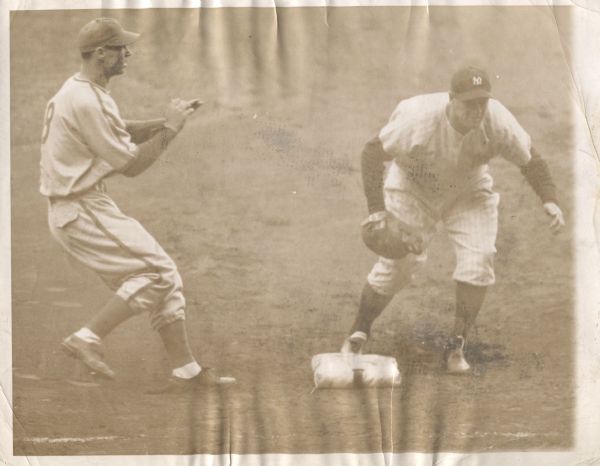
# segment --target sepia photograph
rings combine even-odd
[[[9,11],[9,113],[10,223],[10,316],[12,449],[15,457],[82,457],[113,455],[214,455],[226,464],[291,464],[261,461],[269,455],[349,455],[319,464],[418,464],[385,456],[413,452],[434,455],[569,451],[577,447],[578,287],[578,191],[583,186],[577,171],[581,109],[575,103],[581,90],[574,72],[574,14],[572,6],[425,5],[72,9],[62,8]]]

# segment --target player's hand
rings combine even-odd
[[[551,218],[550,229],[552,233],[556,234],[565,226],[565,222],[563,212],[557,204],[553,202],[548,202],[543,205],[546,214]]]
[[[172,99],[165,112],[165,120],[164,126],[178,132],[182,129],[189,115],[191,115],[201,103],[199,100],[186,101],[179,98]]]
[[[193,100],[186,101],[187,107],[190,108],[195,111],[196,110],[205,103],[203,101],[199,99],[191,99]]]

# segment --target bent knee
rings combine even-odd
[[[156,310],[150,314],[150,324],[153,330],[158,331],[162,328],[176,321],[181,320],[185,320],[185,312],[183,307],[175,308],[177,307],[170,307],[166,307],[161,309]]]
[[[409,284],[412,280],[420,264],[426,260],[426,253],[421,256],[410,255],[400,260],[395,260],[382,258],[376,263],[367,277],[367,282],[376,293],[385,296],[393,296]]]
[[[476,286],[488,286],[495,283],[494,262],[495,252],[483,253],[476,253],[470,252],[469,254],[458,258],[456,268],[453,275],[454,280],[467,283]]]
[[[147,274],[142,277],[137,277],[129,281],[130,286],[126,283],[121,289],[125,295],[124,297],[134,312],[152,312],[159,308],[163,307],[167,302],[172,303],[171,306],[177,308],[185,308],[185,301],[182,292],[182,281],[175,269],[174,273],[165,275],[151,274]],[[132,282],[138,285],[136,288],[131,285]]]

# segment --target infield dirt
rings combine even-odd
[[[337,351],[354,317],[362,284],[375,258],[361,243],[359,225],[366,213],[360,174],[360,151],[385,122],[401,97],[447,89],[449,76],[456,67],[473,59],[490,70],[495,95],[516,115],[552,168],[568,222],[573,219],[571,90],[568,9],[533,7],[317,8],[15,12],[11,17],[12,303],[14,443],[15,455],[240,453],[279,452],[482,451],[568,448],[573,436],[573,257],[571,225],[558,238],[550,235],[541,205],[517,169],[501,159],[491,164],[501,201],[495,286],[489,292],[466,355],[474,364],[473,376],[447,376],[441,369],[441,350],[453,318],[453,254],[443,232],[432,242],[427,266],[376,322],[369,351],[397,357],[404,384],[397,390],[313,391],[309,358],[316,353]],[[74,40],[81,25],[101,14],[118,18],[127,29],[144,32],[125,75],[111,81],[111,90],[125,118],[156,117],[171,97],[200,98],[206,102],[156,165],[137,179],[112,178],[108,190],[124,211],[140,221],[174,258],[184,279],[190,336],[201,363],[237,378],[236,386],[180,397],[155,397],[143,392],[169,374],[163,348],[144,316],[134,317],[106,340],[107,361],[119,375],[116,381],[93,386],[73,385],[74,363],[60,354],[59,342],[93,314],[111,294],[93,274],[68,259],[48,233],[45,201],[38,193],[39,140],[45,104],[78,66]]]

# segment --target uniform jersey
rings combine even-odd
[[[493,99],[489,100],[487,110],[480,127],[462,135],[451,126],[446,113],[449,98],[448,93],[433,93],[414,97],[400,102],[393,113],[388,123],[381,131],[379,135],[384,150],[394,158],[395,163],[387,177],[385,186],[389,188],[401,188],[408,180],[419,187],[428,198],[447,198],[453,194],[476,188],[484,179],[489,178],[487,161],[496,156],[500,156],[519,166],[527,165],[531,157],[531,141],[529,136],[510,112],[499,102]]]
[[[80,194],[92,188],[104,178],[121,170],[137,156],[138,147],[133,143],[115,102],[106,89],[76,74],[67,80],[58,92],[47,104],[42,136],[40,192],[47,197],[60,197]]]
[[[69,78],[47,105],[41,150],[41,193],[48,197],[48,219],[51,233],[67,253],[97,273],[108,287],[127,303],[132,313],[149,311],[152,327],[158,329],[176,320],[184,319],[185,299],[183,295],[181,278],[174,262],[151,235],[134,219],[124,214],[104,190],[101,181],[106,177],[121,171],[138,156],[139,148],[131,140],[116,104],[106,89],[76,75]]]

